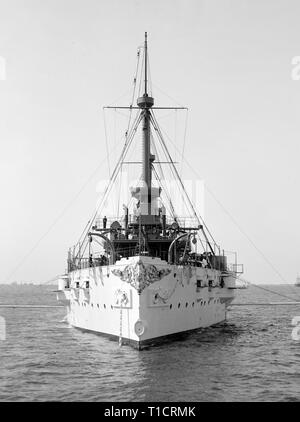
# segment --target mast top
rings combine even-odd
[[[141,108],[151,108],[154,104],[154,100],[153,98],[148,96],[148,86],[147,88],[148,82],[148,71],[147,67],[148,61],[148,55],[147,36],[147,32],[145,32],[144,51],[144,94],[143,96],[138,98],[137,101],[137,105]]]

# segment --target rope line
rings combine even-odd
[[[246,238],[255,249],[263,258],[267,263],[285,284],[289,287],[290,287],[285,279],[282,275],[278,270],[270,261],[265,255],[255,244],[252,240],[241,227],[233,217],[231,214],[224,206],[216,197],[210,189],[206,186],[204,187],[211,196],[218,204],[236,226],[239,230]],[[194,174],[201,180],[200,176],[184,156],[182,156],[182,159],[187,165]],[[175,148],[178,150],[177,146],[176,146],[172,141],[168,136],[168,138]],[[208,230],[206,226],[205,226],[207,230]]]
[[[50,225],[48,229],[45,232],[37,241],[32,247],[23,257],[19,262],[13,269],[6,277],[7,282],[19,269],[24,263],[32,254],[37,248],[44,239],[51,231],[55,226],[62,218],[68,210],[73,204],[84,190],[89,183],[98,171],[103,165],[107,160],[105,157],[93,171],[83,184],[76,194],[71,199]],[[89,225],[89,230],[94,221],[90,219],[86,227]],[[115,146],[108,155],[111,156],[114,152]],[[85,236],[83,241],[85,240],[86,236]],[[81,238],[83,234],[79,237]],[[125,143],[124,149],[126,145]]]
[[[277,292],[261,286],[261,285],[256,284],[238,276],[234,276],[233,274],[233,277],[244,282],[257,288],[273,294],[277,295],[286,299],[288,299],[292,301],[295,299],[284,294],[280,293]]]

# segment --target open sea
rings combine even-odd
[[[248,306],[232,306],[226,322],[214,327],[200,330],[189,335],[185,339],[139,351],[126,346],[119,348],[118,343],[96,335],[82,332],[69,326],[64,320],[66,308],[0,308],[0,316],[6,320],[6,340],[0,340],[0,401],[158,401],[300,401],[300,341],[292,338],[292,318],[300,315],[300,305],[282,306]],[[57,286],[0,285],[0,304],[32,304],[57,305],[55,290]],[[245,290],[238,290],[235,303],[274,302],[288,300],[252,286]],[[293,286],[268,286],[263,287],[288,296],[294,300],[300,300],[300,289]]]

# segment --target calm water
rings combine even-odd
[[[126,346],[119,348],[117,343],[92,334],[86,334],[68,326],[63,320],[66,313],[64,308],[38,309],[10,309],[0,308],[0,315],[6,319],[7,329],[7,340],[0,342],[0,401],[47,401],[51,400],[68,401],[295,401],[300,399],[300,342],[291,339],[291,319],[300,313],[300,306],[256,307],[249,306],[232,308],[228,315],[228,321],[220,326],[193,333],[187,339],[159,346],[139,352]],[[57,304],[53,286],[2,286],[0,288],[0,303],[19,304]],[[236,302],[271,301],[285,300],[253,287],[238,292]],[[268,286],[269,289],[275,290],[296,299],[300,299],[300,289],[287,286]]]

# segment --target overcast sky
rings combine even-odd
[[[113,102],[131,89],[136,62],[137,47],[143,43],[144,32],[148,31],[154,97],[159,100],[161,96],[154,85],[190,109],[186,145],[186,158],[206,184],[205,215],[208,226],[224,249],[238,251],[240,260],[245,266],[245,278],[257,283],[282,282],[277,270],[286,281],[293,282],[300,268],[300,204],[299,191],[300,81],[291,80],[292,58],[300,55],[300,1],[286,0],[46,0],[0,0],[0,52],[2,67],[0,86],[0,173],[1,201],[0,238],[1,282],[12,281],[43,282],[64,271],[67,249],[76,242],[95,206],[97,183],[108,176],[108,167],[105,161],[105,142],[102,106]],[[275,270],[252,245],[248,238],[262,251]],[[184,178],[196,178],[195,174],[185,168]],[[242,232],[210,193],[217,199],[238,224]]]

